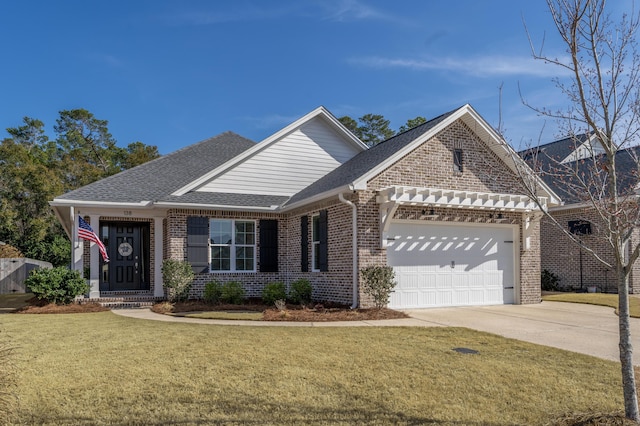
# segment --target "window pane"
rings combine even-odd
[[[236,247],[236,270],[241,271],[249,271],[254,270],[254,247]]]
[[[247,222],[237,221],[235,225],[236,233],[236,238],[235,243],[241,245],[251,245],[255,244],[255,222]]]
[[[216,246],[211,248],[211,269],[215,271],[227,271],[231,269],[230,254],[231,254],[230,247],[220,246]]]
[[[232,221],[228,220],[212,219],[210,225],[210,234],[211,244],[232,244]]]
[[[312,237],[312,241],[317,242],[319,241],[319,234],[320,218],[318,215],[314,216],[313,215]]]

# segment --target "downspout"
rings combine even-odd
[[[352,301],[351,309],[354,309],[358,307],[358,258],[357,235],[357,208],[354,203],[344,198],[344,194],[339,192],[339,199],[341,202],[350,206],[352,210]]]

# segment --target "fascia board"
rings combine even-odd
[[[72,239],[71,227],[69,221],[66,220],[63,216],[59,208],[61,206],[52,206],[52,209],[56,217],[61,225],[62,225],[63,229],[67,235],[70,240]]]
[[[571,204],[565,204],[549,208],[549,213],[551,213],[569,210],[578,209],[592,208],[593,206],[589,203],[575,203]]]
[[[158,202],[153,204],[155,206],[165,208],[176,208],[183,209],[187,208],[209,210],[230,210],[235,211],[258,212],[278,212],[280,205],[273,205],[268,207],[248,206],[217,205],[211,204],[184,203]]]
[[[517,169],[514,161],[519,162],[534,176],[543,192],[548,198],[551,205],[558,205],[561,201],[560,197],[546,184],[539,177],[535,176],[533,172],[529,167],[518,155],[473,108],[470,104],[466,104],[453,113],[448,117],[421,136],[386,160],[352,183],[352,187],[359,189],[366,189],[368,181],[392,165],[420,145],[459,119],[463,119],[469,126],[469,119],[473,124],[470,128],[484,140],[485,144],[497,154],[513,172],[517,174]],[[478,126],[481,131],[477,132]]]
[[[107,207],[111,208],[115,207],[138,208],[147,208],[153,205],[153,201],[127,202],[114,202],[94,201],[90,201],[67,199],[55,199],[51,201],[50,200],[49,205],[53,207],[56,206],[73,206],[96,207]]]
[[[561,198],[538,176],[534,172],[509,144],[477,113],[473,107],[467,104],[462,108],[465,108],[469,118],[473,120],[474,125],[480,126],[483,134],[476,133],[481,138],[484,136],[490,138],[490,140],[485,139],[484,142],[517,176],[519,174],[518,167],[522,167],[532,176],[536,179],[537,184],[548,199],[548,204],[552,206],[561,204]],[[474,130],[473,126],[468,126]],[[519,165],[515,165],[517,161]]]
[[[318,116],[322,116],[334,129],[344,136],[351,145],[362,151],[366,150],[368,147],[357,138],[329,112],[324,107],[320,106],[299,119],[258,143],[253,147],[223,164],[215,169],[170,194],[176,196],[181,196],[193,190],[226,171],[232,168],[270,146],[272,144],[299,128],[307,122]]]
[[[290,211],[306,205],[312,204],[322,200],[336,196],[341,193],[349,192],[353,192],[354,188],[350,185],[346,185],[341,187],[337,188],[315,195],[315,196],[298,201],[292,204],[286,204],[278,211],[285,212]]]

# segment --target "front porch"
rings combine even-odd
[[[91,303],[97,303],[105,307],[112,309],[124,309],[149,308],[154,304],[160,301],[165,300],[165,296],[156,296],[151,292],[135,292],[101,292],[99,297],[88,297],[76,299],[79,304]]]

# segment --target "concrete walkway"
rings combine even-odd
[[[612,308],[580,304],[556,302],[543,302],[535,305],[504,305],[481,307],[463,307],[405,310],[412,318],[405,319],[370,321],[324,322],[307,323],[222,320],[211,320],[170,316],[153,313],[148,309],[132,309],[112,310],[115,314],[142,319],[199,324],[271,327],[275,326],[318,327],[341,327],[378,326],[463,327],[491,333],[506,337],[595,356],[609,360],[618,361],[618,319]],[[634,365],[640,365],[640,319],[631,318],[631,327],[635,351],[634,356]]]

